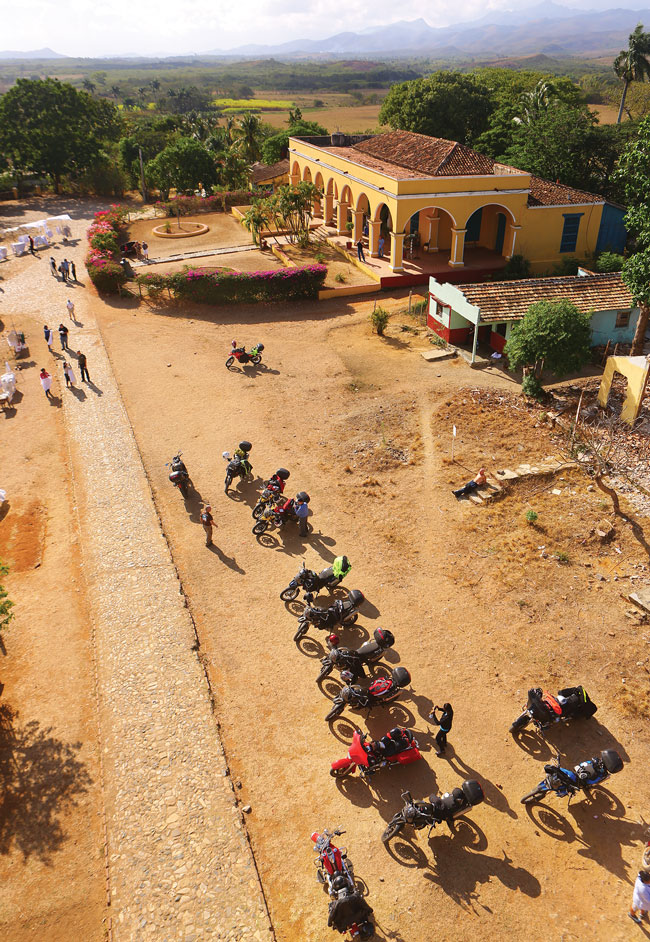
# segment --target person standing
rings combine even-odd
[[[64,282],[67,282],[69,279],[69,264],[68,260],[64,258],[61,264],[62,273]]]
[[[87,360],[86,355],[81,352],[82,351],[77,351],[78,364],[80,369],[81,381],[90,382],[89,374],[87,368]]]
[[[76,268],[74,261],[70,260],[70,268],[72,280],[77,283]]]
[[[381,260],[383,257],[383,253],[385,241],[384,237],[380,235],[380,237],[378,241],[378,256]]]
[[[75,319],[75,306],[71,299],[68,299],[66,305],[70,318],[74,323]]]
[[[365,262],[364,248],[362,239],[360,239],[356,244],[358,260]]]
[[[53,331],[46,325],[44,325],[44,337],[48,347],[50,353],[53,353],[52,347],[53,341]]]
[[[294,507],[294,512],[298,518],[299,526],[299,532],[300,536],[308,536],[307,519],[309,515],[309,507],[307,501],[297,495]]]
[[[61,322],[58,329],[61,344],[61,348],[64,352],[67,348],[68,350],[68,345],[67,341],[69,332],[67,327]]]
[[[143,242],[141,246],[141,252],[143,260],[148,264],[149,256],[149,248],[147,243]]]
[[[30,234],[28,237],[29,239],[30,253],[35,256],[35,245],[33,237]]]
[[[54,277],[57,277],[57,269],[56,262],[54,258],[55,257],[50,257],[49,261],[51,273]]]
[[[444,753],[447,743],[447,734],[451,731],[453,720],[453,710],[451,704],[447,702],[441,707],[435,705],[433,710],[429,715],[429,720],[435,725],[440,727],[435,739],[437,747],[436,753],[439,757]],[[441,711],[440,717],[435,716],[437,711]]]
[[[647,914],[650,909],[650,872],[642,870],[639,871],[634,885],[632,906],[630,908],[629,915],[637,924],[641,924],[643,915]]]
[[[214,521],[211,512],[211,505],[206,505],[200,516],[201,521],[206,537],[205,546],[212,546],[212,530],[214,525]]]
[[[66,361],[64,361],[63,366],[64,378],[65,376],[66,387],[74,386],[76,381],[74,373],[70,364]]]
[[[45,368],[41,368],[40,375],[40,381],[43,388],[45,392],[46,398],[52,399],[50,389],[52,380],[51,375],[47,372]]]

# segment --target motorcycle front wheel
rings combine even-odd
[[[259,535],[263,534],[266,530],[268,526],[268,522],[261,520],[256,523],[252,529],[252,531],[255,535]]]
[[[523,804],[531,804],[544,798],[549,790],[538,787],[537,788],[528,793],[522,797],[521,802]]]
[[[355,768],[354,764],[351,761],[348,765],[342,768],[330,769],[330,775],[335,778],[342,778],[347,776],[353,773]]]
[[[232,356],[227,359],[225,364],[228,369],[233,365],[234,361],[235,358]]]
[[[261,355],[256,355],[252,357],[251,356],[251,361],[254,365],[258,365],[261,361]]]
[[[286,602],[295,600],[299,594],[299,588],[297,587],[295,588],[287,588],[283,590],[280,594],[281,600]]]
[[[331,674],[333,670],[333,664],[328,664],[323,666],[317,678],[316,682],[319,683]]]
[[[383,833],[381,838],[383,843],[387,843],[394,837],[402,831],[404,827],[404,822],[401,820],[392,820]]]
[[[252,512],[253,518],[257,520],[264,509],[265,505],[264,503],[258,503],[254,508]]]
[[[524,712],[514,721],[510,727],[510,732],[513,733],[518,731],[526,727],[529,723],[531,718],[528,712]]]
[[[293,637],[293,640],[296,642],[300,641],[303,636],[307,633],[310,624],[306,621],[301,621],[298,628]]]
[[[227,474],[225,480],[225,492],[227,495],[229,487],[232,483],[232,476],[229,474]]]
[[[325,721],[328,722],[334,719],[342,714],[344,710],[344,704],[340,704],[332,708],[325,718]]]

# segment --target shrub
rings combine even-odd
[[[222,270],[218,271],[195,268],[165,275],[144,274],[135,278],[138,284],[147,287],[153,283],[155,292],[167,287],[176,299],[211,304],[268,302],[317,298],[319,291],[322,287],[327,273],[327,267],[319,265],[310,266],[278,269],[270,271],[240,272]]]
[[[383,336],[384,332],[389,320],[389,313],[383,307],[377,307],[370,313],[370,319],[374,330],[379,336]]]
[[[87,231],[87,237],[89,241],[89,251],[85,262],[88,275],[99,292],[111,294],[119,293],[121,286],[127,281],[127,275],[120,263],[118,237],[129,209],[114,204],[110,210],[98,212],[94,217],[94,221]]]
[[[608,252],[604,252],[598,256],[595,266],[597,272],[605,273],[618,272],[622,270],[624,261],[624,256],[616,253]]]
[[[154,207],[169,216],[176,216],[178,210],[181,215],[191,215],[210,212],[224,212],[233,206],[249,205],[253,197],[253,193],[249,190],[236,190],[238,191],[222,192],[205,197],[180,195],[163,201],[158,201]]]
[[[560,551],[555,554],[555,559],[561,564],[565,565],[569,564],[570,560],[569,556],[565,551]]]
[[[15,604],[8,598],[8,593],[4,587],[0,584],[0,631],[6,628],[15,615],[11,611]],[[0,562],[0,576],[4,576],[8,574],[9,570],[7,566]]]
[[[529,373],[522,379],[522,392],[525,396],[530,398],[541,399],[543,391],[540,381],[535,377],[533,373]]]
[[[526,512],[525,517],[528,523],[532,524],[536,523],[538,519],[538,515],[535,511],[531,509]]]
[[[338,283],[342,283],[342,284],[346,282],[346,279],[344,274],[340,272],[339,272],[335,275],[334,280]]]
[[[500,273],[504,280],[511,280],[522,279],[530,277],[530,261],[522,255],[516,253],[508,261]]]

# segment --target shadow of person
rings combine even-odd
[[[483,790],[485,803],[497,810],[507,814],[512,818],[519,817],[510,806],[507,799],[500,788],[479,772],[468,765],[457,753],[453,745],[448,743],[445,750],[444,757],[448,760],[451,767],[464,779],[475,779],[479,781]]]
[[[414,703],[421,718],[429,723],[429,714],[432,712],[434,705],[433,701],[429,698],[415,693],[416,692],[410,692],[412,702]],[[435,731],[432,735],[435,736]]]
[[[245,574],[247,571],[240,567],[236,561],[235,557],[231,557],[225,554],[218,546],[213,543],[206,547],[209,551],[216,555],[224,565],[233,571],[239,574]]]
[[[87,380],[86,384],[98,397],[102,397],[103,393],[102,389],[97,386],[93,381]]]
[[[56,395],[51,394],[48,398],[48,400],[51,406],[59,408],[62,406],[62,401],[60,397]]]
[[[310,537],[304,539],[309,539],[311,546],[320,556],[326,563],[331,564],[336,557],[336,554],[330,551],[327,547],[336,546],[336,541],[329,537],[324,536],[320,531],[312,530]]]
[[[0,709],[0,854],[6,855],[16,848],[25,860],[34,855],[48,866],[52,864],[54,855],[68,839],[63,823],[67,811],[76,804],[79,796],[87,793],[93,781],[84,762],[78,758],[82,743],[65,741],[53,735],[53,727],[42,727],[36,719],[20,724],[19,715],[5,703]]]

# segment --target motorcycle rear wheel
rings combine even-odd
[[[351,763],[347,766],[342,768],[334,769],[330,769],[330,775],[335,778],[341,778],[346,777],[354,772],[355,767],[353,763]]]
[[[402,831],[404,827],[404,822],[400,820],[392,820],[383,833],[381,839],[383,843],[387,843],[394,837]]]
[[[548,793],[546,789],[541,789],[538,787],[522,797],[521,802],[523,804],[531,804],[535,802],[543,799]]]
[[[234,361],[235,358],[232,356],[227,359],[225,364],[228,369],[233,365]]]
[[[283,590],[280,594],[281,600],[286,602],[295,600],[299,594],[299,588],[297,587],[295,588],[287,588]]]
[[[528,712],[524,712],[511,724],[509,732],[514,733],[526,727],[530,722],[530,716]]]

